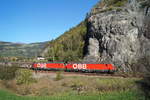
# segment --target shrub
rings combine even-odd
[[[29,84],[37,81],[32,77],[32,71],[31,71],[27,69],[21,69],[17,71],[16,74],[16,78],[17,84]]]
[[[32,91],[31,92],[32,87],[30,87],[30,85],[25,84],[27,85],[22,85],[18,87],[17,86],[16,93],[18,94],[26,96],[26,95],[30,95]]]
[[[137,61],[132,64],[132,68],[133,72],[137,73],[138,72],[145,74],[145,76],[150,75],[149,71],[150,73],[150,61],[149,63],[150,59],[150,56],[144,56],[142,57]]]
[[[140,87],[140,88],[144,94],[146,99],[144,100],[149,100],[150,98],[150,90],[149,92],[150,88],[150,56],[145,56],[140,59],[139,60],[134,66],[134,69],[135,67],[137,71],[142,71],[140,70],[144,69],[144,77],[140,82],[139,80],[138,84]]]
[[[63,79],[63,76],[61,71],[59,71],[56,73],[56,76],[55,80],[57,81]]]
[[[17,65],[13,65],[11,66],[0,66],[0,79],[3,80],[10,80],[14,78],[15,78],[15,74],[18,69],[18,66]]]
[[[124,5],[125,5],[125,2],[126,4],[128,0],[104,0],[105,4],[108,6],[120,7]]]

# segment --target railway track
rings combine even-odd
[[[88,76],[95,77],[93,76],[98,77],[120,77],[124,78],[131,77],[139,78],[144,77],[142,75],[136,76],[129,75],[131,76],[124,74],[120,74],[116,73],[112,74],[104,73],[92,73],[78,72],[69,72],[63,71],[63,73],[62,71],[63,75],[68,76]],[[34,72],[37,76],[40,72],[42,74],[53,75],[51,74],[55,74],[59,71],[51,71],[37,70],[37,71],[30,69],[33,63],[34,62],[18,62],[20,63],[16,62],[6,62],[8,63],[4,62],[1,62],[0,65],[6,65],[10,66],[15,65],[19,65],[19,68],[24,69],[29,69],[33,71],[33,74]]]
[[[101,73],[92,73],[78,72],[70,72],[62,71],[61,73],[65,76],[82,76],[95,77],[115,77],[113,78],[120,77],[118,78],[123,77],[121,78],[125,78],[129,77],[123,74],[115,74]],[[57,74],[58,71],[46,71],[40,70],[42,71],[37,70],[39,71],[32,70],[34,74],[35,72],[36,75],[41,74],[49,75],[53,75]]]

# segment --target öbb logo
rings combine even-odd
[[[76,69],[87,69],[87,65],[85,64],[73,64],[73,68]]]
[[[46,63],[39,63],[38,62],[37,67],[42,68],[46,68]]]

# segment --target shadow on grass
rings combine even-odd
[[[150,76],[146,76],[148,77],[144,77],[142,80],[138,81],[137,80],[137,84],[142,92],[142,96],[143,94],[145,96],[145,100],[150,100]]]

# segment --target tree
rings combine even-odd
[[[48,60],[59,61],[66,61],[64,62],[71,61],[76,61],[80,60],[83,56],[84,40],[84,38],[86,34],[86,21],[85,21],[81,23],[75,27],[66,32],[61,36],[59,37],[55,40],[51,41],[49,44],[49,49],[47,53],[44,55],[50,59]],[[53,58],[55,59],[52,59]]]

